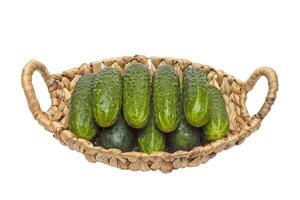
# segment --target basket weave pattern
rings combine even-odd
[[[236,79],[232,76],[208,66],[197,63],[193,63],[184,59],[153,57],[148,58],[142,55],[135,56],[126,56],[108,59],[88,64],[83,64],[79,67],[70,69],[60,74],[50,74],[43,64],[35,60],[29,61],[24,67],[22,75],[22,84],[27,100],[29,108],[32,113],[34,118],[47,130],[53,133],[54,137],[59,140],[62,144],[67,145],[70,149],[75,150],[84,154],[86,159],[91,162],[100,162],[123,169],[138,170],[146,171],[151,170],[160,170],[163,172],[171,172],[173,169],[196,166],[206,162],[220,152],[242,143],[248,136],[260,127],[261,122],[268,113],[276,98],[276,94],[278,89],[278,82],[276,72],[270,68],[266,67],[258,68],[245,83]],[[225,101],[227,110],[229,114],[229,132],[227,137],[208,144],[204,146],[198,146],[189,151],[177,151],[173,153],[163,152],[156,152],[149,155],[144,153],[135,151],[129,152],[122,152],[118,149],[106,149],[102,147],[95,146],[89,141],[76,137],[72,132],[68,130],[68,118],[71,95],[78,80],[81,76],[87,73],[97,73],[104,67],[113,67],[117,69],[122,73],[124,69],[129,63],[142,63],[147,66],[151,74],[162,64],[168,64],[174,67],[178,73],[180,78],[182,78],[182,72],[185,68],[193,66],[198,67],[206,73],[210,83],[220,89]],[[263,105],[257,114],[249,116],[245,103],[247,99],[247,94],[254,86],[257,81],[262,75],[267,78],[269,87],[267,96]],[[50,108],[45,112],[41,110],[40,106],[35,94],[34,88],[32,84],[32,76],[35,71],[39,71],[43,78],[50,94],[51,102]]]

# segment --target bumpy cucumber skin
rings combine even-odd
[[[179,126],[175,131],[168,135],[168,144],[172,152],[180,150],[183,150],[188,151],[195,147],[200,145],[201,141],[201,130],[192,126],[182,117],[182,119]]]
[[[70,109],[69,118],[69,127],[71,131],[77,136],[84,139],[91,140],[97,133],[97,126],[94,119],[92,108],[92,97],[93,85],[96,74],[88,74],[81,77],[77,83],[75,87],[74,92],[72,93]]]
[[[227,133],[229,129],[229,123],[228,114],[225,106],[225,102],[219,90],[213,86],[209,86],[209,92],[212,98],[212,103],[211,118],[209,122],[204,127],[204,132],[207,140],[211,142],[215,141],[222,138],[226,137]]]
[[[111,127],[107,128],[102,128],[101,132],[99,137],[96,138],[95,143],[96,144],[108,149],[109,148],[117,148],[124,152],[130,151],[132,150],[135,143],[135,135],[134,131],[131,127],[127,125],[122,115],[120,115],[115,125]]]
[[[183,88],[183,107],[185,116],[189,124],[195,127],[201,127],[207,123],[210,119],[211,105],[212,100],[208,90],[209,84],[206,77],[206,74],[198,68],[192,67],[188,68],[184,71]]]
[[[154,116],[155,122],[158,128],[163,132],[168,133],[174,131],[177,127],[179,123],[180,119],[179,110],[180,88],[179,78],[175,70],[171,66],[167,65],[161,65],[156,71],[153,78],[153,90],[154,112]]]
[[[121,110],[122,100],[122,81],[121,76],[116,69],[111,67],[108,67],[101,70],[96,76],[94,85],[93,96],[93,110],[96,122],[99,126],[104,127],[109,127],[115,124],[119,116]]]
[[[150,113],[150,96],[151,78],[149,72],[143,64],[132,64],[127,66],[124,72],[123,81],[123,109],[124,117],[126,121],[131,127],[139,129],[146,126],[149,119]]]
[[[166,135],[157,128],[154,121],[153,116],[149,121],[146,127],[142,129],[139,129],[137,133],[138,135],[138,143],[139,151],[149,154],[159,151],[164,151],[165,149],[165,137]]]

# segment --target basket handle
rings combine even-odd
[[[268,92],[265,101],[260,109],[257,114],[256,114],[251,117],[250,124],[253,128],[257,128],[259,127],[261,122],[271,109],[272,105],[273,105],[276,98],[276,94],[278,90],[278,78],[276,73],[272,68],[266,67],[263,67],[256,69],[249,78],[244,84],[244,87],[246,96],[248,92],[252,90],[257,81],[263,76],[267,77],[268,85]]]
[[[49,131],[54,131],[52,123],[49,117],[46,113],[42,111],[38,100],[36,96],[34,88],[32,84],[32,76],[35,71],[37,71],[40,73],[46,84],[51,97],[51,87],[53,88],[54,79],[51,78],[50,74],[45,66],[41,63],[35,60],[30,60],[24,67],[22,73],[22,85],[28,104],[28,106],[34,118]]]

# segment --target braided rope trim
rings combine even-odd
[[[163,172],[170,172],[174,169],[197,166],[206,162],[220,152],[242,143],[249,135],[259,128],[262,120],[268,113],[276,98],[276,93],[278,90],[278,82],[276,72],[270,68],[263,67],[256,70],[245,83],[220,70],[216,70],[209,66],[191,62],[187,60],[168,57],[152,57],[148,58],[142,55],[126,56],[108,59],[88,64],[83,64],[79,67],[70,69],[60,74],[55,74],[51,75],[43,64],[34,60],[29,61],[24,67],[22,75],[22,85],[27,99],[28,105],[35,119],[47,130],[53,133],[54,137],[71,149],[83,153],[88,161],[93,162],[100,162],[123,169],[138,170],[144,171],[153,170],[160,170]],[[197,67],[204,71],[207,75],[209,82],[220,90],[224,98],[229,116],[229,132],[227,137],[208,144],[204,146],[198,146],[189,151],[177,151],[173,153],[165,152],[156,152],[149,155],[144,153],[135,151],[129,152],[122,152],[118,149],[108,149],[98,146],[94,146],[91,142],[84,139],[78,138],[68,129],[68,118],[71,95],[77,82],[82,75],[89,73],[97,73],[104,67],[114,67],[122,73],[126,66],[132,63],[144,63],[152,76],[156,69],[163,64],[168,64],[174,67],[181,79],[183,70],[188,67]],[[259,112],[251,118],[249,115],[245,103],[247,99],[247,94],[254,86],[256,82],[262,76],[268,77],[269,91],[266,100]],[[40,72],[48,88],[51,100],[51,105],[47,112],[43,112],[36,97],[32,83],[32,75],[35,70]]]

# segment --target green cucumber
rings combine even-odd
[[[149,120],[149,121],[146,127],[138,130],[138,143],[139,151],[149,154],[159,151],[164,151],[165,149],[165,134],[158,129],[155,124],[153,117]]]
[[[189,124],[195,127],[201,127],[207,123],[210,119],[211,105],[211,97],[208,90],[209,84],[206,77],[206,74],[199,69],[200,68],[191,67],[184,70],[183,87],[183,107],[185,116]]]
[[[122,100],[122,81],[121,76],[116,69],[111,67],[106,67],[108,68],[101,69],[97,75],[95,79],[93,94],[93,110],[96,122],[99,126],[104,127],[109,127],[115,124],[119,116],[121,110]]]
[[[134,131],[131,127],[127,125],[122,115],[120,115],[117,121],[117,122],[114,126],[107,128],[102,128],[100,135],[100,136],[97,137],[95,141],[95,145],[100,146],[101,146],[108,149],[111,148],[117,148],[124,152],[130,151],[132,150],[135,143],[135,135]]]
[[[94,74],[86,74],[79,79],[72,94],[70,107],[69,120],[68,122],[70,131],[74,133],[78,137],[90,140],[96,135],[97,131],[97,127],[94,118],[92,108],[92,92],[94,80],[96,75]]]
[[[168,65],[161,65],[156,71],[153,78],[153,90],[154,112],[154,116],[155,122],[158,128],[162,131],[166,133],[172,132],[176,129],[178,125],[180,120],[179,111],[180,87],[179,78],[174,68]]]
[[[185,119],[183,115],[179,126],[175,131],[168,135],[168,144],[172,152],[180,150],[188,151],[195,147],[200,145],[201,143],[201,130],[198,128],[191,126]]]
[[[209,87],[209,92],[212,98],[212,102],[211,117],[210,121],[204,127],[204,132],[207,140],[211,142],[226,137],[227,133],[229,129],[229,123],[228,114],[225,106],[225,102],[220,92],[216,87],[212,86]]]
[[[150,96],[151,78],[149,73],[145,65],[141,64],[132,64],[127,66],[124,72],[123,81],[123,109],[124,117],[128,125],[132,127],[137,129],[142,128],[146,126],[149,119],[150,113]]]

